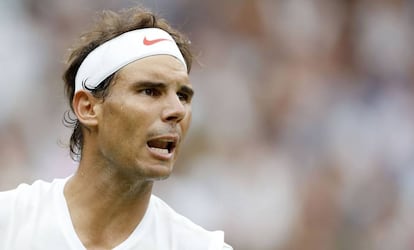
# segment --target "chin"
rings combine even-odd
[[[153,181],[161,181],[166,179],[171,175],[169,174],[167,175],[162,175],[161,177],[161,175],[157,177],[152,178]]]
[[[162,180],[166,179],[171,175],[173,167],[168,165],[155,165],[149,167],[145,169],[141,169],[144,170],[139,174],[141,178],[143,178],[149,180]]]
[[[156,180],[162,180],[168,178],[172,173],[175,160],[167,161],[155,161],[153,160],[149,161],[147,160],[145,161],[138,159],[135,162],[128,164],[130,166],[123,170],[127,170],[127,176],[132,177],[133,180],[149,180],[147,181]]]

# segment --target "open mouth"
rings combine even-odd
[[[171,154],[174,150],[175,149],[177,144],[177,140],[172,138],[155,138],[157,139],[152,139],[147,142],[148,147],[152,150],[160,154],[165,154],[163,155]]]

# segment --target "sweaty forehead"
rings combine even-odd
[[[124,80],[138,81],[142,81],[179,82],[185,84],[189,84],[189,79],[188,74],[185,68],[180,61],[173,57],[168,55],[157,55],[155,56],[150,56],[133,62],[127,65],[120,69],[117,73],[117,79]]]

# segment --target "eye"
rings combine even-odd
[[[180,100],[184,102],[189,103],[191,102],[191,96],[189,94],[182,92],[178,92],[177,95]]]
[[[152,97],[158,96],[160,95],[160,91],[155,88],[146,88],[141,90],[140,89],[140,93],[142,93],[148,96],[154,96]]]

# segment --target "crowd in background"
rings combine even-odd
[[[193,123],[174,173],[170,178],[155,185],[155,192],[175,209],[208,229],[223,229],[226,233],[226,239],[236,250],[410,250],[414,249],[414,60],[414,2],[409,0],[196,0],[150,0],[138,2],[171,21],[174,27],[186,33],[193,43],[196,60],[190,77],[196,92],[193,104]],[[135,5],[138,1],[120,0],[1,0],[0,5],[0,68],[2,72],[0,98],[0,190],[10,189],[22,182],[30,183],[37,179],[51,180],[57,177],[64,177],[76,171],[77,163],[70,159],[67,144],[71,131],[62,125],[63,114],[68,108],[61,79],[67,50],[90,23],[94,14],[101,9],[117,10]]]

